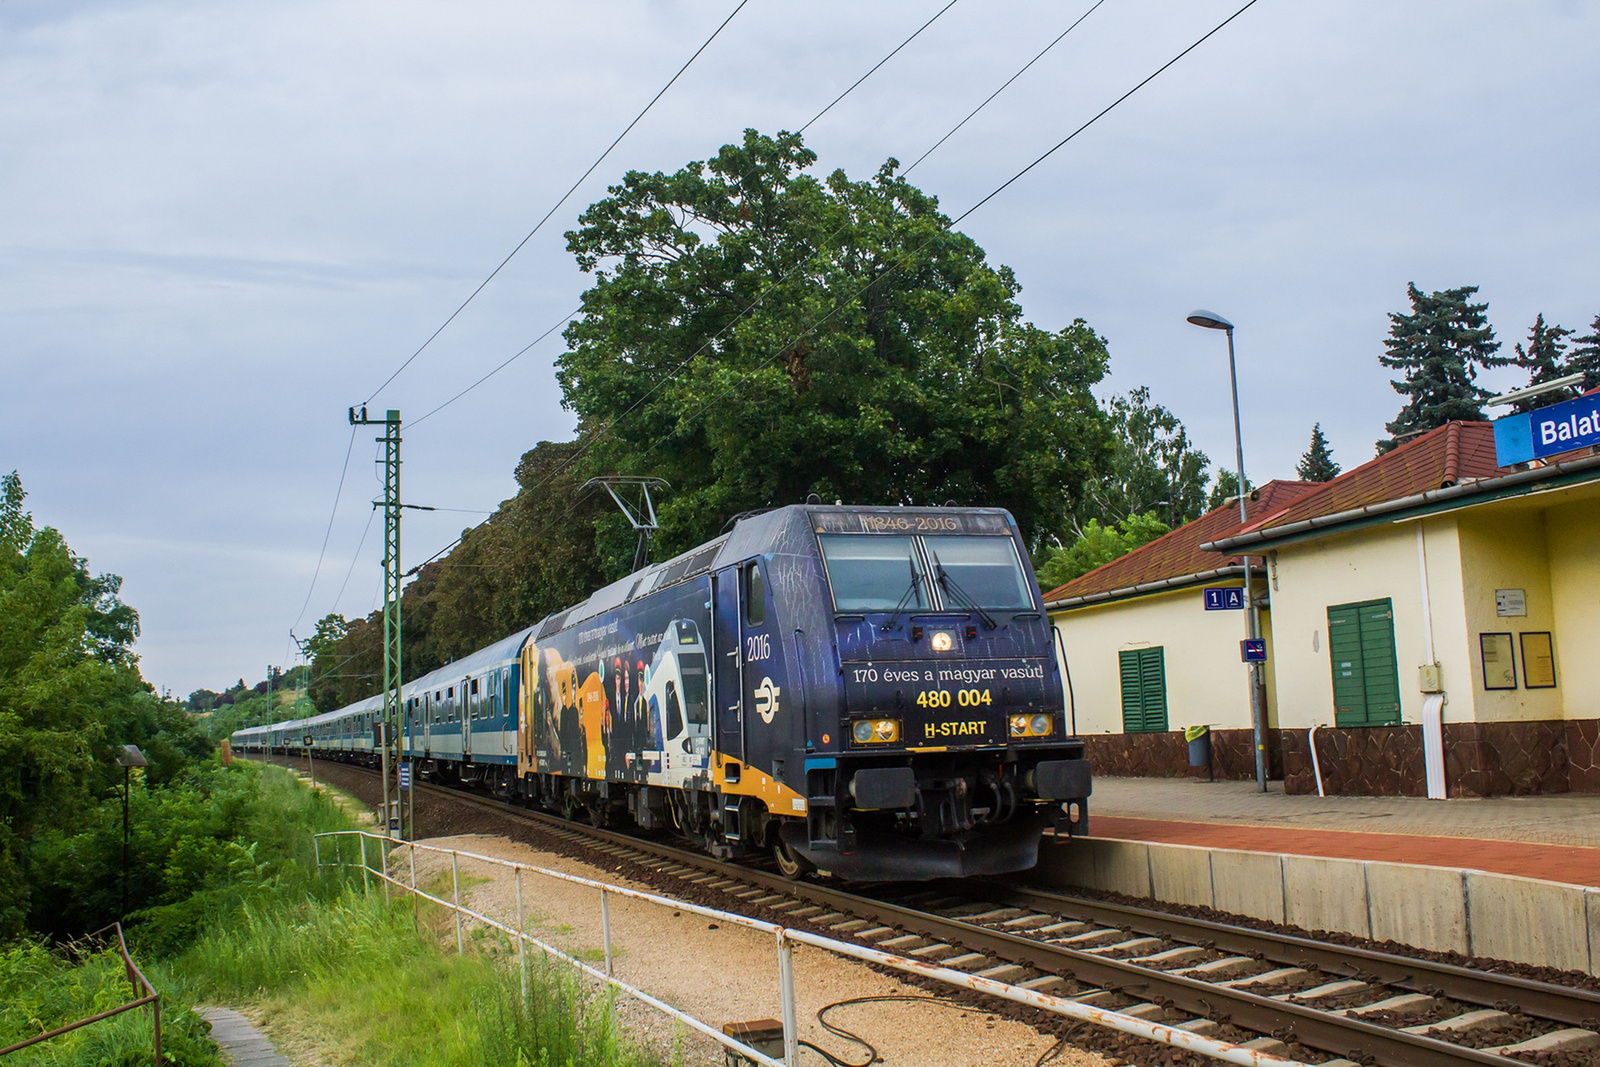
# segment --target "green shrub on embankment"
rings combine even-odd
[[[473,938],[466,955],[455,954],[453,922],[445,910],[425,904],[420,925],[414,924],[411,904],[396,893],[388,905],[375,881],[368,895],[353,881],[341,898],[296,905],[279,902],[246,905],[232,923],[208,931],[180,961],[197,986],[220,1002],[249,1002],[331,1048],[332,1058],[365,1064],[460,1065],[643,1067],[659,1062],[634,1046],[615,1026],[608,998],[586,993],[566,963],[530,959],[530,997],[523,1001],[515,951],[496,938]]]

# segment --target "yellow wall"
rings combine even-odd
[[[1393,601],[1402,722],[1419,722],[1422,698],[1417,670],[1427,659],[1415,523],[1374,526],[1357,532],[1284,545],[1277,549],[1277,589],[1273,594],[1272,643],[1278,726],[1289,730],[1334,723],[1331,663],[1327,645],[1327,608],[1333,605],[1385,598]],[[1436,656],[1443,667],[1445,690],[1452,692],[1446,719],[1471,719],[1471,689],[1460,702],[1453,691],[1470,670],[1462,619],[1461,568],[1454,518],[1447,516],[1423,521]]]
[[[1561,658],[1557,652],[1557,689],[1525,689],[1519,633],[1527,631],[1555,631],[1544,511],[1523,505],[1521,501],[1509,501],[1499,506],[1489,505],[1459,513],[1465,634],[1472,663],[1470,675],[1476,721],[1562,719]],[[1479,636],[1484,632],[1511,633],[1518,688],[1507,690],[1485,690]],[[1496,589],[1523,588],[1526,601],[1527,616],[1501,617],[1497,615]],[[1462,687],[1460,679],[1452,679],[1452,696]]]
[[[1600,503],[1589,500],[1552,508],[1546,514],[1546,535],[1550,556],[1549,565],[1557,681],[1566,718],[1600,718],[1600,535]]]
[[[1080,734],[1122,733],[1119,651],[1158,645],[1164,648],[1169,730],[1199,724],[1231,729],[1250,728],[1250,708],[1246,666],[1240,662],[1239,641],[1246,636],[1243,611],[1204,611],[1201,586],[1052,613],[1052,617],[1063,640],[1071,670],[1077,709],[1077,729]],[[1240,581],[1215,583],[1239,587]]]

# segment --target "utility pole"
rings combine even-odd
[[[401,581],[400,504],[400,412],[390,408],[383,419],[370,419],[364,407],[348,409],[350,425],[378,425],[384,427],[384,436],[374,439],[384,445],[384,491],[385,535],[383,565],[384,571],[384,686],[385,696],[380,733],[385,833],[405,836],[396,782],[395,803],[391,806],[391,764],[397,765],[397,760],[391,760],[391,750],[396,749],[397,727],[400,721],[402,673],[400,590]]]
[[[305,666],[302,680],[303,696],[306,706],[304,717],[309,718],[315,714],[315,706],[310,702],[309,689],[310,669],[311,658],[303,642],[290,629],[290,636],[300,653]],[[316,785],[313,760],[311,746],[307,746],[308,771],[312,788],[315,789]]]
[[[268,732],[269,754],[270,749],[272,714],[271,700],[272,682],[272,668],[269,663],[266,668],[266,698],[265,715]]]

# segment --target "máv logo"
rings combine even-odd
[[[764,723],[771,724],[778,710],[780,688],[772,683],[771,677],[764,677],[754,692],[755,700],[755,709]]]

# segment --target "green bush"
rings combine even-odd
[[[0,1048],[134,1000],[120,956],[112,950],[81,954],[52,951],[36,941],[22,940],[0,949]],[[6,1057],[6,1067],[39,1067],[69,1064],[126,1067],[152,1063],[153,1054],[150,1009],[135,1009],[51,1039]],[[171,976],[155,973],[150,978],[162,995],[163,1061],[176,1067],[213,1067],[222,1063],[204,1022],[191,1011],[191,1002]]]

